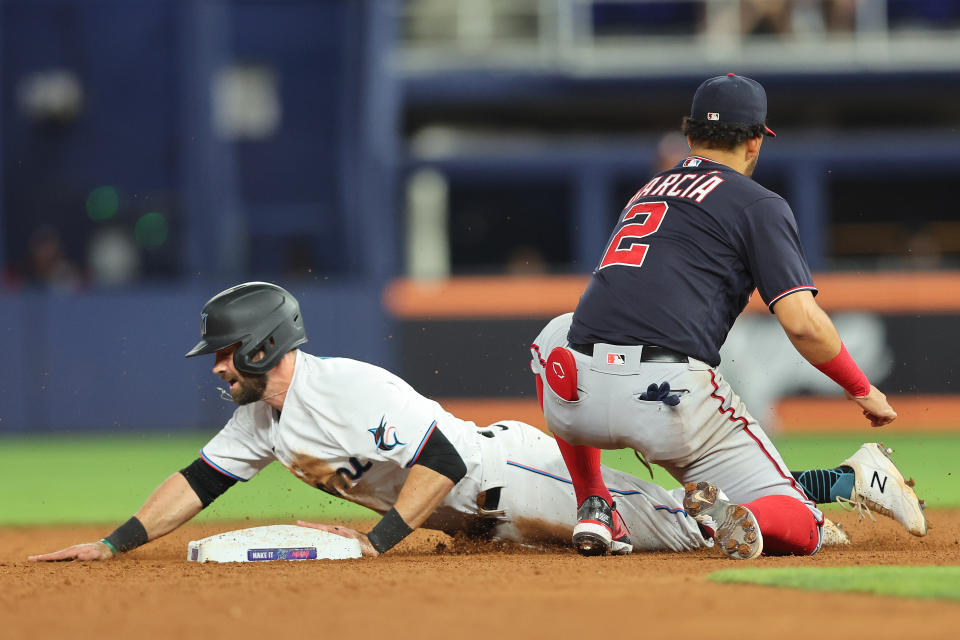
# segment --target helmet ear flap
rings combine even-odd
[[[237,370],[248,374],[259,375],[264,374],[272,368],[281,359],[276,356],[276,341],[273,335],[269,335],[261,340],[252,339],[245,341],[234,351],[233,358],[234,365]],[[254,358],[262,349],[265,357],[255,362]]]
[[[254,336],[244,342],[234,353],[234,365],[240,371],[251,374],[264,374],[277,365],[286,353],[307,342],[298,313],[292,322],[283,322],[266,335],[262,340]],[[264,357],[257,361],[252,360],[261,349],[264,353]]]

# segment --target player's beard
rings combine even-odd
[[[238,405],[245,405],[262,399],[266,386],[266,374],[248,375],[241,374],[237,381],[235,389],[231,389],[231,396],[234,402]]]
[[[752,177],[758,163],[759,155],[756,155],[749,161],[745,169],[745,175],[748,177]]]

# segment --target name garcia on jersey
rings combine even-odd
[[[719,171],[714,170],[703,173],[672,173],[654,177],[635,194],[628,205],[628,207],[641,198],[649,196],[658,197],[674,197],[686,199],[701,203],[712,191],[725,182]]]

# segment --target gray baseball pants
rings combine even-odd
[[[642,347],[596,344],[592,357],[573,351],[577,363],[579,399],[571,402],[558,397],[544,380],[544,411],[548,428],[571,445],[586,445],[605,449],[634,448],[650,462],[659,464],[681,483],[706,480],[718,486],[734,503],[746,503],[766,496],[781,495],[799,500],[810,510],[819,524],[824,516],[795,482],[779,453],[740,399],[718,372],[707,364],[691,358],[687,363],[641,362]],[[682,398],[677,406],[638,399],[650,384],[665,382]]]

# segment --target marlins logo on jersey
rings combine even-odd
[[[396,427],[392,426],[387,426],[384,415],[381,419],[380,425],[376,428],[367,429],[373,434],[377,447],[384,451],[390,451],[396,447],[407,444],[399,441],[396,431]],[[393,436],[393,442],[389,441],[390,436]]]

